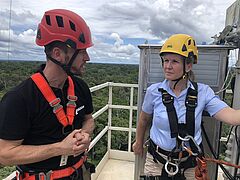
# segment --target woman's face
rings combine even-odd
[[[162,57],[163,61],[163,71],[166,79],[169,80],[175,80],[179,78],[183,75],[183,57],[180,55],[171,53],[167,53],[169,54],[166,54]]]

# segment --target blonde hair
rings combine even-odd
[[[193,71],[191,69],[188,73],[187,71],[187,78],[191,81],[195,81],[195,75]]]

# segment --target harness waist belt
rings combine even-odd
[[[22,174],[22,175],[17,172],[17,180],[37,180],[35,179],[44,180],[52,180],[61,178],[70,176],[71,175],[78,169],[81,167],[86,160],[87,158],[87,156],[83,156],[77,163],[72,166],[68,167],[64,169],[56,170],[51,170],[46,173],[42,172],[35,174],[29,173],[27,172]],[[22,176],[24,177],[20,177],[20,176],[24,175]],[[19,176],[19,179],[18,177]],[[37,176],[39,177],[36,177]]]
[[[177,159],[179,158],[179,153],[181,152],[175,152],[167,151],[163,149],[158,146],[150,139],[150,146],[152,146],[154,150],[166,156],[169,156],[169,154],[172,158]],[[188,157],[189,155],[190,154],[186,151],[182,151],[182,158]]]

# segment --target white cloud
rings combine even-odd
[[[37,25],[40,21],[43,14],[46,10],[58,8],[65,8],[73,11],[79,14],[84,18],[91,29],[95,46],[89,49],[89,52],[93,62],[111,62],[123,60],[129,63],[134,62],[138,63],[139,57],[139,50],[136,45],[134,38],[141,38],[143,43],[145,40],[157,40],[162,43],[169,35],[176,33],[187,33],[193,35],[200,44],[203,41],[209,42],[213,41],[210,37],[222,31],[224,27],[226,8],[230,6],[235,0],[130,0],[120,0],[122,1],[110,0],[87,1],[79,0],[71,0],[67,1],[57,0],[31,1],[33,0],[13,0],[12,4],[10,37],[11,59],[44,60],[43,48],[35,45],[35,38]],[[9,8],[9,0],[1,0],[0,4],[1,8],[0,13],[0,59],[6,59],[9,45],[9,17],[10,13]]]
[[[35,31],[31,29],[27,29],[29,30],[25,31],[22,33],[18,35],[18,40],[23,43],[27,43],[33,45],[36,35],[36,29]]]
[[[128,56],[129,56],[133,55],[136,50],[136,49],[133,45],[129,44],[128,45],[124,45],[124,41],[120,38],[119,34],[115,33],[113,33],[109,36],[115,40],[114,47],[113,45],[112,50],[115,54],[116,52],[118,56],[120,54],[124,54]],[[127,58],[126,56],[125,58]]]
[[[94,62],[99,62],[103,61],[109,63],[120,63],[118,62],[131,64],[134,63],[138,63],[139,57],[139,52],[138,48],[130,44],[125,45],[123,40],[121,38],[118,33],[113,33],[108,36],[105,38],[115,41],[112,44],[104,42],[102,39],[94,37],[93,39],[94,41],[94,48],[90,48],[89,51],[91,55],[91,61]]]
[[[109,36],[115,40],[114,46],[117,48],[119,48],[123,43],[123,41],[117,33],[113,33]]]

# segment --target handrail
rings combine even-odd
[[[90,88],[90,92],[93,92],[104,88],[107,87],[111,86],[116,87],[129,87],[129,88],[131,87],[138,88],[138,84],[133,84],[121,83],[107,82],[106,83],[100,84]]]
[[[90,92],[93,92],[104,88],[109,86],[109,82],[108,82],[101,84],[90,88]]]
[[[111,130],[122,131],[129,132],[128,145],[128,152],[132,151],[131,150],[131,136],[132,132],[136,132],[136,128],[132,128],[132,120],[133,110],[137,110],[137,106],[134,106],[133,104],[134,88],[138,88],[138,84],[115,83],[113,83],[115,82],[107,82],[90,88],[90,90],[92,93],[96,91],[104,88],[109,87],[109,97],[108,104],[103,107],[99,110],[93,114],[93,118],[95,119],[101,115],[103,113],[108,110],[108,125],[93,139],[91,143],[88,151],[90,151],[98,141],[102,138],[104,134],[108,132],[108,142],[109,143],[108,148],[109,150],[111,146]],[[129,106],[125,105],[113,105],[112,102],[112,88],[115,87],[126,87],[131,88],[130,95]],[[117,127],[111,126],[112,113],[112,109],[125,109],[130,111],[129,120],[129,127]]]
[[[122,109],[131,110],[129,109],[137,110],[137,107],[136,106],[132,106],[120,105],[109,105],[108,104],[109,108],[116,109]]]
[[[109,105],[105,105],[104,107],[99,110],[95,113],[93,115],[93,119],[95,119],[99,116],[109,108]]]
[[[88,151],[89,151],[93,148],[91,147],[95,147],[94,146],[105,134],[108,130],[108,126],[105,126],[105,128],[91,141]]]

